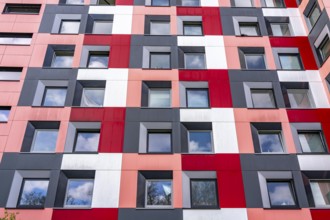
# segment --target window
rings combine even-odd
[[[42,104],[42,106],[64,106],[65,104],[66,96],[67,92],[67,88],[63,88],[59,87],[60,88],[54,87],[46,87],[44,93]]]
[[[56,68],[70,68],[72,67],[73,55],[73,51],[54,51],[53,59],[52,60],[51,67]]]
[[[84,0],[66,0],[65,3],[69,5],[80,5],[84,3]]]
[[[234,3],[235,7],[251,7],[253,6],[251,0],[242,0],[244,1],[240,0],[234,0]]]
[[[276,106],[273,91],[272,89],[251,89],[251,93],[253,108],[275,108]]]
[[[188,132],[189,144],[189,153],[210,153],[213,151],[212,146],[212,133],[211,131],[203,130],[191,130]]]
[[[191,185],[191,207],[194,208],[218,208],[218,203],[217,194],[218,196],[217,189],[217,182],[216,180],[208,179],[191,179],[190,183]]]
[[[89,52],[88,67],[89,68],[108,68],[109,54],[109,52],[105,51],[101,51],[103,52]]]
[[[170,69],[170,53],[154,52],[150,52],[150,68],[155,69]]]
[[[209,106],[209,98],[208,89],[188,89],[186,90],[187,102],[187,107],[190,108],[208,108]]]
[[[112,34],[112,29],[113,23],[112,21],[100,20],[95,20],[93,24],[93,28],[92,33],[95,34]]]
[[[184,56],[185,65],[185,69],[205,69],[205,54],[203,53],[185,53]]]
[[[306,153],[324,153],[325,151],[325,146],[323,136],[321,132],[317,131],[299,131],[298,134],[300,144],[303,152]]]
[[[245,53],[244,56],[245,61],[246,69],[259,70],[265,70],[266,68],[265,59],[264,54]]]
[[[259,36],[260,34],[258,23],[254,22],[239,22],[239,28],[241,36]]]
[[[182,6],[200,6],[200,0],[182,0]]]
[[[3,13],[6,14],[39,14],[39,13],[41,6],[40,4],[6,4],[4,8],[4,9]]]
[[[97,0],[96,3],[96,5],[115,5],[115,0]]]
[[[318,48],[319,53],[321,56],[322,61],[326,61],[330,54],[330,44],[329,37],[327,34],[326,36]]]
[[[44,206],[47,194],[49,182],[49,180],[37,179],[24,179],[22,185],[18,201],[18,205],[16,205],[20,208],[43,208]]]
[[[289,181],[267,181],[267,186],[270,203],[272,208],[294,207],[296,206],[295,197],[292,185],[293,184]]]
[[[77,34],[79,33],[80,21],[81,20],[62,20],[61,22],[60,29],[60,33],[65,34]]]
[[[272,23],[270,24],[271,28],[273,37],[274,36],[291,36],[291,32],[290,30],[289,23]]]
[[[153,89],[149,89],[149,100],[148,102],[149,106],[147,107],[160,108],[167,108],[171,107],[171,90],[169,89],[159,89],[151,88]]]
[[[202,24],[201,22],[192,22],[184,21],[183,24],[183,33],[184,35],[193,36],[199,36],[203,35]]]
[[[77,131],[74,151],[77,152],[97,152],[99,144],[100,132],[98,131]]]
[[[269,7],[285,7],[283,0],[265,0],[266,6]]]
[[[172,207],[172,180],[153,180],[149,179],[147,180],[146,181],[146,192],[145,207],[150,208],[161,208]]]
[[[171,134],[170,131],[159,131],[156,130],[152,131],[148,131],[148,137],[147,152],[150,153],[168,153],[172,152]]]
[[[20,80],[20,78],[23,68],[19,67],[0,67],[0,80],[3,81],[16,81]]]
[[[302,66],[299,54],[278,54],[280,63],[281,69],[286,70],[301,70],[302,68]]]
[[[258,135],[261,153],[281,153],[285,152],[283,150],[282,139],[280,131],[260,131],[259,130]]]
[[[150,34],[153,35],[169,35],[170,33],[170,23],[165,21],[151,21],[150,24]]]
[[[3,122],[7,122],[9,117],[10,111],[11,108],[9,107],[0,107],[0,123]]]
[[[31,43],[33,34],[14,33],[0,33],[0,45],[30,45]]]
[[[81,102],[81,107],[101,107],[103,106],[105,90],[104,88],[83,88],[83,90]]]
[[[309,182],[311,183],[310,184],[314,201],[315,207],[328,207],[330,204],[330,181],[328,180],[319,180],[317,181],[313,180]]]
[[[287,89],[287,93],[291,109],[292,108],[311,108],[313,107],[311,99],[309,90],[307,89]]]
[[[312,28],[314,26],[321,14],[320,8],[319,8],[317,3],[315,2],[310,12],[307,17],[308,17],[309,22]]]
[[[151,0],[151,5],[154,6],[170,6],[169,0]]]
[[[36,129],[34,133],[33,141],[32,143],[31,152],[55,152],[56,145],[57,141],[58,133],[58,129]]]
[[[67,188],[65,198],[64,206],[67,207],[89,207],[91,206],[93,193],[94,181],[93,179],[69,179],[67,184]]]

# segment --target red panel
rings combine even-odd
[[[122,153],[122,148],[124,140],[124,134],[125,122],[103,122],[102,125],[101,130],[100,143],[98,152],[107,153],[111,152],[114,153]]]
[[[116,5],[133,5],[133,1],[135,0],[116,0]]]
[[[105,108],[72,108],[71,111],[70,117],[70,121],[86,121],[84,122],[93,121],[102,121],[104,113]]]
[[[125,118],[126,108],[113,108],[107,107],[109,108],[105,108],[104,116],[103,121],[125,121]]]
[[[115,45],[117,46],[111,46],[110,53],[110,58],[109,67],[112,68],[127,68],[129,67],[130,53],[130,45],[120,46]]]
[[[270,42],[272,47],[294,47],[299,48],[299,50],[302,60],[305,69],[310,70],[317,70],[318,68],[309,42],[308,37],[290,37],[286,38],[280,37],[270,37]]]
[[[105,219],[118,219],[118,209],[112,208],[109,208],[105,209],[85,209],[87,210],[82,209],[78,209],[76,210],[72,209],[68,210],[54,209],[52,217],[52,220],[84,220]]]
[[[287,8],[297,8],[298,6],[296,0],[285,0],[285,4]]]
[[[230,87],[229,76],[227,70],[179,70],[179,81],[208,81],[209,86],[210,100],[210,107],[232,107],[232,101]]]
[[[83,44],[86,45],[130,45],[130,41],[131,37],[130,35],[96,35],[86,34],[84,38],[84,40]]]
[[[245,208],[246,206],[244,188],[243,184],[243,180],[241,171],[219,171],[218,173],[217,171],[218,191],[220,203],[221,208]]]
[[[311,209],[313,210],[309,210],[311,211],[312,219],[315,220],[329,220],[330,218],[330,210],[325,209],[323,210],[317,210]]]

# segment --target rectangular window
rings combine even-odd
[[[64,106],[65,104],[66,96],[67,92],[67,88],[61,87],[46,87],[44,93],[44,94],[42,102],[42,106]]]
[[[50,180],[36,179],[23,179],[23,181],[18,201],[18,205],[16,205],[20,208],[42,208],[44,207],[48,189],[49,181]]]
[[[172,151],[172,139],[170,131],[148,131],[148,137],[147,152],[150,153],[171,153]]]
[[[112,34],[112,30],[113,22],[111,21],[99,20],[95,20],[93,24],[93,28],[92,33],[95,34]]]
[[[291,108],[311,108],[313,107],[311,99],[309,90],[307,89],[287,89],[287,92]]]
[[[151,52],[150,55],[150,68],[153,69],[170,69],[170,53],[155,52]]]
[[[272,89],[251,89],[252,103],[254,108],[275,108],[276,106],[273,91]]]
[[[36,129],[34,133],[33,142],[32,141],[31,152],[37,153],[35,152],[40,153],[55,152],[58,134],[58,130],[56,129]]]
[[[56,68],[70,68],[72,67],[73,55],[74,54],[73,51],[55,51],[53,57],[51,65],[51,67]]]
[[[0,67],[0,80],[3,81],[16,81],[20,80],[20,77],[22,73],[23,68],[19,67]]]
[[[326,152],[325,149],[325,145],[322,133],[318,131],[299,131],[298,134],[299,139],[302,150],[305,153],[322,153]]]
[[[87,63],[88,68],[108,68],[109,57],[109,53],[110,52],[106,51],[99,52],[94,51],[89,53],[88,64]]]
[[[168,208],[172,207],[172,180],[165,180],[161,179],[151,180],[147,179],[149,180],[146,180],[146,188],[145,193],[146,191],[145,206],[147,208]]]
[[[273,208],[294,207],[296,206],[296,204],[294,192],[293,187],[291,181],[267,181],[267,186],[270,203],[271,207]]]
[[[65,0],[66,4],[71,5],[80,5],[84,4],[84,0],[66,0],[66,2]]]
[[[285,7],[284,1],[282,0],[265,0],[266,6],[267,7]]]
[[[99,143],[100,133],[99,131],[77,131],[74,151],[77,152],[97,152],[98,150]]]
[[[312,28],[314,26],[321,14],[320,8],[319,7],[317,3],[315,1],[315,3],[307,17],[308,17],[309,22]]]
[[[258,54],[250,53],[252,54],[245,53],[244,56],[245,61],[246,69],[257,70],[265,70],[266,68],[266,66],[264,54]]]
[[[184,55],[185,69],[204,69],[206,68],[205,61],[205,54],[203,53],[185,53]]]
[[[182,0],[182,6],[200,6],[200,0]]]
[[[169,0],[151,0],[151,5],[154,6],[170,6]]]
[[[102,107],[103,105],[104,100],[105,90],[104,88],[83,88],[83,90],[81,102],[81,107]]]
[[[10,111],[11,108],[9,107],[0,107],[0,123],[3,122],[7,122],[9,117]]]
[[[203,35],[202,24],[202,22],[184,21],[183,24],[183,33],[184,35],[193,36],[199,36]]]
[[[260,131],[259,130],[258,135],[261,153],[282,153],[284,152],[283,147],[281,133],[280,131]]]
[[[323,62],[326,61],[330,54],[330,42],[328,34],[321,43],[318,49],[319,53],[321,56]]]
[[[62,20],[61,23],[60,27],[60,31],[58,31],[62,34],[77,34],[79,33],[80,21],[81,20]]]
[[[209,94],[208,89],[187,89],[186,91],[187,103],[187,107],[190,108],[208,108],[209,106]]]
[[[162,108],[167,108],[171,107],[171,90],[169,89],[149,89],[149,100],[148,102],[149,106],[147,107]]]
[[[150,24],[150,34],[153,35],[169,35],[170,33],[170,22],[164,21],[151,21]]]
[[[239,22],[239,27],[241,36],[258,36],[260,35],[259,26],[257,22]]]
[[[313,181],[314,180],[310,181],[310,184],[312,192],[315,205],[315,207],[329,207],[330,205],[330,182],[329,180],[325,180]]]
[[[211,131],[203,130],[190,130],[188,134],[189,142],[188,147],[189,145],[189,153],[211,153],[213,152],[212,141],[212,133]]]
[[[15,33],[0,33],[0,44],[3,45],[30,45],[31,43],[33,34],[29,34]]]
[[[93,193],[94,181],[93,179],[69,179],[67,184],[67,188],[65,198],[64,207],[68,208],[73,207],[74,207],[81,208],[79,207],[86,208],[91,207]]]
[[[273,37],[274,36],[291,36],[291,32],[289,27],[289,23],[272,23],[270,24],[271,28]]]
[[[115,5],[115,0],[97,0],[96,5]]]
[[[286,70],[301,70],[302,68],[302,66],[299,54],[278,54],[280,62],[281,68],[281,69]]]
[[[191,207],[194,208],[218,208],[218,203],[217,182],[216,180],[208,179],[191,179],[190,183],[191,185]]]
[[[234,0],[235,7],[251,7],[253,6],[251,0]]]
[[[41,6],[40,4],[6,4],[4,8],[3,14],[39,14]]]

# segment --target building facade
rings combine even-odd
[[[330,214],[330,58],[330,0],[22,0],[0,0],[0,17],[0,218],[6,212],[17,213],[17,220],[90,220],[97,219],[142,220],[146,219],[175,220],[330,220]]]

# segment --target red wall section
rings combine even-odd
[[[134,0],[116,0],[116,5],[134,5]]]
[[[232,107],[232,103],[230,87],[228,72],[227,70],[179,70],[179,81],[208,81],[209,86],[210,104],[211,107]]]
[[[297,8],[298,6],[296,0],[285,0],[285,4],[287,8]]]
[[[270,42],[272,47],[294,47],[299,48],[299,50],[303,64],[304,68],[307,70],[317,70],[318,68],[316,63],[314,57],[308,38],[309,37],[285,37],[287,38],[279,37],[270,37]]]
[[[118,209],[111,208],[106,208],[108,209],[81,209],[73,210],[75,209],[67,210],[60,210],[54,209],[53,213],[52,220],[86,220],[107,219],[118,219]]]
[[[330,210],[329,210],[323,209],[325,210],[311,210],[312,219],[315,220],[329,220],[330,218]]]
[[[222,30],[220,16],[220,12],[219,8],[215,7],[201,7],[197,8],[185,7],[177,7],[177,15],[180,16],[202,16],[203,28],[204,35],[222,35]]]

